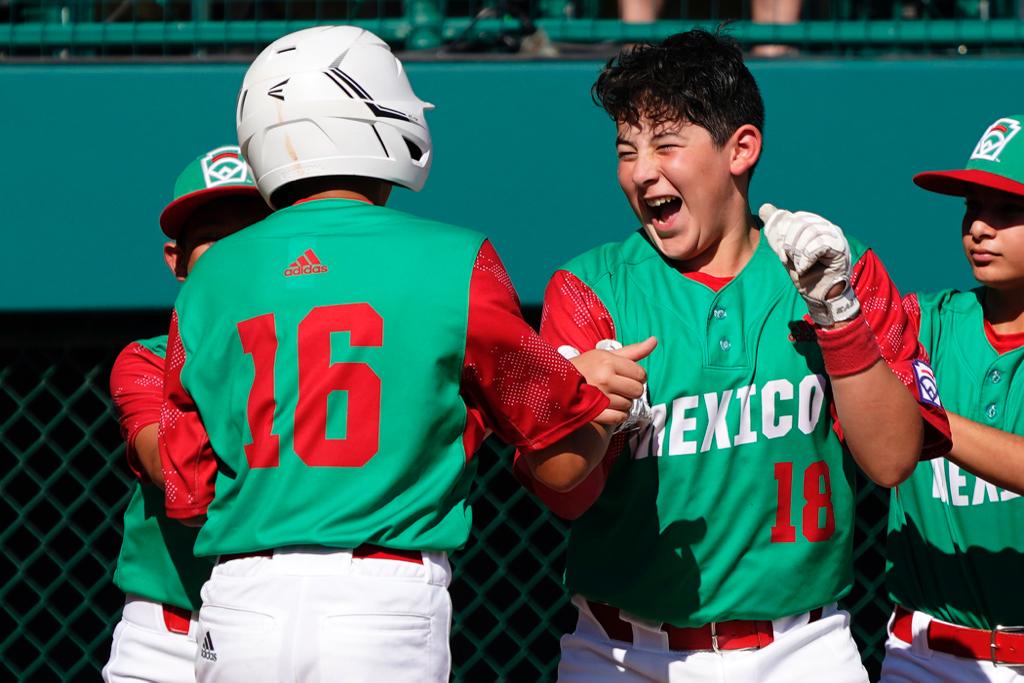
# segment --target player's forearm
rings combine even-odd
[[[612,436],[610,430],[595,423],[589,423],[566,437],[546,448],[527,453],[523,455],[533,477],[547,488],[557,492],[570,491],[586,479],[605,455]]]
[[[873,481],[882,486],[894,487],[911,475],[918,461],[922,446],[924,429],[918,406],[911,394],[880,358],[876,363],[862,372],[832,379],[833,393],[838,417],[851,453],[860,467]]]
[[[159,453],[158,434],[158,424],[151,424],[142,428],[136,435],[132,445],[134,449],[139,463],[151,482],[162,489],[164,485],[164,477]]]
[[[1024,494],[1024,437],[989,427],[952,413],[947,412],[953,439],[953,446],[947,458],[963,468],[991,483],[1014,492]]]

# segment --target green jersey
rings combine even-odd
[[[645,361],[654,423],[628,441],[608,469],[603,489],[583,485],[572,495],[593,497],[576,506],[566,500],[566,516],[580,515],[571,526],[566,575],[570,590],[638,616],[685,627],[732,619],[771,619],[806,611],[842,598],[852,586],[851,550],[855,467],[837,433],[830,384],[813,328],[804,320],[808,309],[764,238],[739,274],[718,289],[682,275],[639,231],[622,243],[602,246],[571,261],[547,289],[543,335],[552,342],[588,349],[604,335],[628,344],[655,334],[660,346]],[[854,286],[868,310],[886,310],[884,295],[900,300],[874,255],[850,240],[856,264]],[[908,364],[914,358],[889,355],[890,362]],[[894,332],[881,325],[874,335],[883,339]]]
[[[453,550],[467,541],[470,525],[467,495],[476,462],[469,457],[488,426],[526,447],[540,448],[587,423],[608,403],[522,321],[508,277],[490,246],[477,233],[357,201],[320,200],[294,205],[213,245],[191,273],[178,298],[168,354],[168,409],[161,422],[170,516],[208,515],[196,545],[197,554],[212,555],[302,545],[350,548],[366,543],[406,550]],[[469,299],[480,276],[499,285],[486,300],[505,313],[501,320],[482,323]],[[484,348],[468,362],[470,348]],[[473,323],[485,333],[467,333]]]
[[[198,555],[213,555],[308,544],[353,548],[367,542],[405,549],[440,550],[461,546],[469,527],[466,496],[471,476],[461,438],[467,414],[458,393],[466,335],[470,275],[483,238],[477,234],[355,201],[325,200],[291,206],[213,245],[195,267],[182,289],[175,306],[182,351],[181,386],[194,398],[217,460],[214,495],[196,545]],[[176,492],[168,488],[169,510]]]
[[[114,582],[122,591],[154,601],[197,611],[201,603],[198,591],[209,576],[212,566],[209,560],[194,557],[193,552],[197,531],[165,517],[163,491],[147,481],[136,484],[124,517],[124,537],[114,576]],[[132,342],[123,350],[116,360],[111,372],[111,392],[126,439],[130,461],[137,472],[141,473],[133,453],[134,438],[141,429],[158,422],[162,398],[166,336]]]
[[[1018,495],[997,487],[941,458],[919,464],[911,477],[892,492],[889,525],[888,550],[888,583],[892,599],[906,608],[924,612],[943,621],[975,628],[991,629],[998,625],[1016,625],[1024,621],[1024,595],[1013,589],[1024,572],[1024,554],[1020,550],[1024,531],[1024,503]],[[983,288],[965,292],[949,290],[935,294],[906,297],[905,305],[913,318],[919,318],[919,337],[929,354],[941,388],[945,409],[971,420],[1011,433],[1024,434],[1024,373],[1017,374],[1024,361],[1024,347],[999,355],[985,336],[982,302]]]

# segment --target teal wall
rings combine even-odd
[[[162,307],[172,303],[177,286],[162,264],[157,217],[183,164],[205,149],[232,140],[234,100],[245,67],[241,65],[0,66],[0,119],[4,139],[0,178],[3,195],[0,229],[5,244],[0,271],[0,310]],[[876,248],[903,290],[971,285],[970,274],[959,251],[960,201],[919,191],[909,180],[916,170],[961,166],[985,126],[998,115],[1024,110],[1018,87],[1024,80],[1024,60],[882,61],[809,61],[753,62],[767,105],[766,150],[752,187],[752,201],[820,212]],[[435,164],[426,189],[417,195],[400,189],[393,196],[396,207],[481,230],[491,235],[526,303],[538,303],[547,277],[563,260],[593,245],[622,237],[635,222],[614,181],[614,127],[590,101],[589,88],[600,66],[597,62],[491,62],[487,63],[411,63],[408,68],[418,93],[438,106],[429,116],[435,143]]]

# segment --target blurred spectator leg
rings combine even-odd
[[[658,16],[663,4],[663,0],[619,0],[620,13],[622,21],[626,23],[651,23],[657,20]]]
[[[793,24],[799,21],[802,3],[803,0],[752,0],[751,10],[753,22],[763,24]],[[791,46],[775,44],[755,45],[751,54],[758,57],[769,57],[792,56],[797,54],[797,49]]]

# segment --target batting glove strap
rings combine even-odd
[[[612,434],[618,433],[635,429],[641,429],[652,422],[652,409],[649,402],[648,393],[648,386],[644,382],[644,392],[642,396],[633,400],[627,419],[612,430]],[[594,348],[609,351],[620,349],[623,345],[615,339],[603,339],[598,342]]]
[[[812,319],[818,327],[826,328],[838,323],[854,319],[860,313],[860,303],[852,287],[848,285],[840,296],[822,301],[818,298],[802,293]]]

